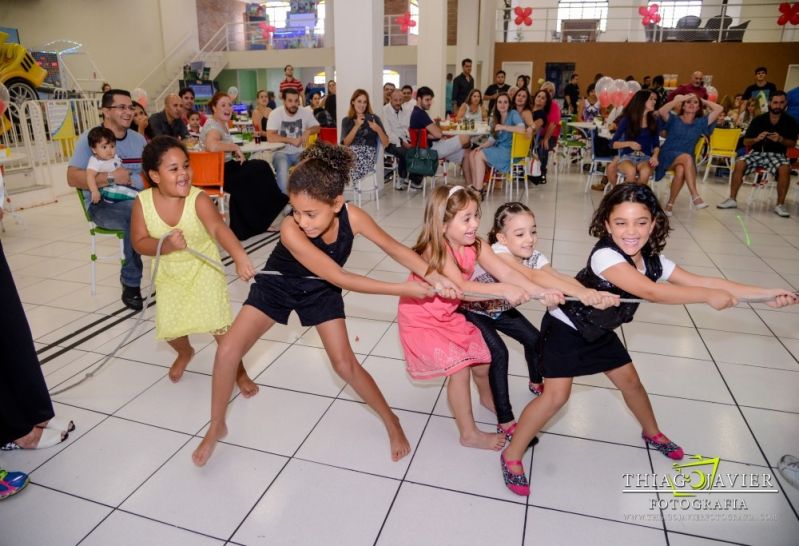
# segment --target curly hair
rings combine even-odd
[[[165,135],[159,135],[152,139],[145,147],[142,153],[141,173],[151,185],[158,186],[149,175],[150,171],[158,171],[160,165],[163,157],[168,151],[174,148],[178,148],[183,151],[188,160],[188,152],[184,144],[174,137]]]
[[[329,144],[319,140],[314,144],[300,154],[300,161],[291,174],[288,183],[288,194],[305,193],[312,198],[327,203],[332,204],[337,197],[343,194],[344,187],[349,182],[349,174],[354,162],[354,157],[347,147]]]
[[[632,183],[626,183],[618,185],[604,197],[594,214],[589,230],[590,235],[599,238],[609,236],[606,226],[615,207],[623,202],[639,203],[646,207],[650,213],[654,224],[654,228],[647,243],[641,251],[646,255],[657,255],[664,249],[670,228],[669,219],[661,207],[656,196],[648,186]]]
[[[422,230],[413,251],[420,255],[429,249],[430,253],[429,264],[426,274],[435,271],[443,274],[443,268],[446,261],[448,243],[444,234],[445,227],[455,216],[458,212],[466,208],[473,201],[477,206],[476,214],[479,218],[481,211],[481,201],[479,193],[472,189],[461,186],[457,191],[453,189],[459,186],[444,185],[436,187],[429,197],[425,210]],[[475,242],[475,247],[479,254],[480,244],[479,237]]]
[[[495,213],[492,227],[487,236],[488,242],[492,245],[497,242],[497,235],[503,231],[509,218],[517,214],[527,214],[534,218],[536,217],[528,206],[520,202],[506,202],[498,207]]]

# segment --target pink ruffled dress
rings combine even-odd
[[[445,299],[437,296],[421,300],[404,297],[400,298],[398,313],[399,334],[404,351],[408,374],[415,379],[428,379],[451,375],[467,366],[491,362],[490,353],[479,330],[461,314],[457,312],[461,300]],[[464,247],[462,256],[450,251],[460,267],[464,280],[470,280],[474,270],[477,254],[473,246]],[[409,278],[413,280],[421,280],[412,273]]]

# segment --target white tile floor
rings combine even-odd
[[[165,377],[173,356],[168,345],[154,341],[152,313],[102,372],[79,387],[54,397],[57,414],[74,418],[78,427],[65,444],[48,450],[0,454],[0,467],[31,472],[32,485],[0,506],[1,543],[18,545],[225,544],[635,544],[797,544],[799,493],[776,476],[777,494],[747,495],[748,511],[718,513],[648,509],[651,495],[624,495],[622,473],[670,472],[669,461],[641,445],[638,426],[605,376],[578,378],[570,403],[548,424],[537,448],[524,458],[534,489],[528,500],[512,494],[503,486],[497,454],[460,448],[441,380],[418,384],[406,376],[396,324],[396,297],[346,294],[350,342],[360,361],[373,375],[403,423],[414,450],[409,458],[392,464],[380,421],[332,371],[316,333],[293,320],[266,333],[244,360],[262,390],[250,401],[235,394],[229,408],[229,435],[206,468],[194,468],[189,456],[207,424],[214,343],[210,336],[192,336],[198,354],[177,386]],[[722,457],[720,472],[772,473],[782,453],[799,453],[799,307],[776,311],[757,304],[719,313],[701,305],[667,307],[643,304],[634,322],[621,328],[663,429],[691,453]],[[87,226],[70,194],[59,203],[21,212],[23,226],[8,217],[2,241],[24,303],[48,384],[53,390],[75,380],[117,346],[134,321],[120,304],[116,265],[99,265],[97,296],[89,295]],[[778,218],[764,202],[747,211],[689,210],[685,194],[677,206],[666,254],[694,272],[799,288],[799,209],[790,195],[791,220]],[[583,194],[583,178],[572,172],[530,191],[527,201],[537,215],[541,248],[557,267],[572,273],[581,268],[593,243],[585,231],[599,193]],[[379,211],[366,207],[389,233],[408,244],[413,243],[422,219],[422,195],[386,189]],[[349,266],[383,280],[403,280],[403,270],[368,241],[358,239]],[[511,342],[511,398],[518,413],[529,400],[521,350]],[[260,267],[273,244],[262,236],[245,242]],[[706,200],[714,205],[726,196],[725,184],[712,182],[701,187]],[[247,286],[231,277],[231,301],[235,312],[247,295]],[[485,202],[483,226],[488,226],[500,193]],[[538,324],[542,308],[530,303],[521,310]],[[489,430],[492,416],[478,407],[476,416]],[[745,223],[752,240],[748,246],[741,222]]]

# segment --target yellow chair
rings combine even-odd
[[[516,188],[517,199],[520,191],[519,182],[521,179],[525,185],[525,192],[528,193],[527,170],[527,160],[532,142],[532,137],[528,137],[525,133],[513,133],[510,154],[510,164],[508,172],[501,172],[492,167],[490,172],[487,193],[491,193],[494,187],[495,182],[499,180],[505,183],[506,191],[509,200],[513,200],[513,196],[514,184]]]
[[[732,172],[736,155],[736,147],[741,133],[741,129],[722,129],[716,128],[711,135],[710,139],[707,162],[703,178],[704,183],[707,179],[710,168],[718,169],[720,167],[726,167],[728,170],[728,183],[731,183]],[[713,164],[713,158],[722,160],[723,164]]]
[[[318,134],[316,133],[309,135],[309,137],[307,141],[307,146],[311,146],[312,145],[316,142],[318,138]]]
[[[123,241],[125,234],[124,230],[118,229],[108,229],[96,225],[89,214],[86,205],[85,197],[83,192],[80,188],[76,189],[79,199],[81,208],[89,224],[89,231],[91,238],[91,291],[92,295],[96,294],[96,262],[100,260],[119,259],[121,265],[125,265],[124,248],[124,243]],[[96,240],[97,236],[110,236],[118,239],[119,247],[119,251],[118,255],[108,256],[97,256]]]

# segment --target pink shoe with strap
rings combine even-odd
[[[659,433],[650,437],[642,433],[642,437],[648,446],[662,453],[669,458],[675,460],[681,460],[684,456],[684,452],[682,448],[667,438],[666,436],[659,432]]]
[[[504,451],[501,454],[501,464],[505,485],[514,493],[521,496],[529,496],[530,492],[529,483],[523,471],[519,474],[515,473],[510,470],[509,465],[517,465],[523,468],[521,460],[505,460]]]

